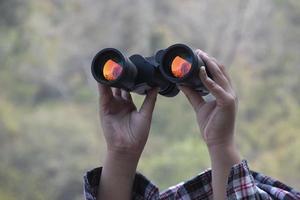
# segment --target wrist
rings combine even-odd
[[[228,182],[228,178],[233,165],[240,163],[241,161],[239,154],[236,147],[235,148],[234,142],[231,142],[227,143],[220,143],[209,147],[208,151],[209,151],[211,162],[212,181],[213,191],[213,199],[226,199],[226,193]]]
[[[98,199],[131,199],[131,192],[134,181],[137,166],[139,157],[128,154],[118,151],[117,152],[113,151],[107,151],[107,153],[104,162],[99,185],[98,194]],[[119,189],[117,193],[114,192],[116,188]]]
[[[134,155],[125,153],[123,152],[107,151],[107,153],[104,161],[103,168],[104,171],[109,171],[109,174],[112,174],[117,177],[124,177],[125,179],[129,178],[133,178],[135,174],[139,159],[139,156]]]
[[[105,162],[112,162],[119,165],[133,166],[137,165],[138,162],[140,157],[140,153],[132,152],[119,151],[113,150],[107,150],[106,159],[105,157]]]
[[[212,165],[216,164],[220,164],[224,166],[230,166],[230,167],[241,162],[241,158],[238,150],[233,141],[230,142],[221,144],[209,146],[208,149],[210,156],[212,164]]]
[[[204,138],[205,142],[209,150],[210,149],[221,148],[228,147],[234,145],[234,133],[230,132],[229,133],[223,132],[225,133],[217,134],[213,134],[215,133],[209,134],[205,139],[205,135]],[[209,136],[212,135],[214,136]]]
[[[128,145],[107,145],[107,156],[117,157],[123,160],[129,159],[130,160],[139,159],[143,151],[143,147],[128,147]]]

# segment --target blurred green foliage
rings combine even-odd
[[[300,158],[299,154],[300,138],[300,81],[299,77],[300,23],[300,2],[296,0],[276,1],[240,1],[236,0],[224,1],[219,0],[207,1],[186,0],[146,1],[132,0],[128,2],[119,0],[101,1],[92,0],[84,1],[74,0],[70,1],[54,0],[39,1],[35,0],[0,0],[0,193],[0,200],[27,199],[33,200],[44,199],[82,199],[82,177],[86,171],[100,165],[105,153],[105,146],[98,120],[96,84],[90,73],[90,63],[93,56],[98,50],[108,46],[121,49],[125,54],[138,53],[149,55],[156,50],[178,42],[185,43],[194,48],[201,48],[217,58],[227,66],[231,75],[239,97],[239,110],[236,131],[238,145],[244,158],[248,160],[251,168],[276,178],[296,188],[300,188]],[[193,111],[182,93],[174,98],[159,97],[155,111],[149,140],[138,169],[163,189],[169,186],[188,179],[209,167],[210,163],[206,148],[201,139]],[[139,106],[143,97],[134,95],[135,100]]]

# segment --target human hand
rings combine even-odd
[[[152,114],[156,100],[158,90],[156,89],[151,90],[146,96],[144,101],[140,109],[138,111],[132,100],[130,93],[119,89],[114,88],[113,91],[110,87],[100,84],[98,84],[99,91],[100,95],[100,113],[101,123],[103,131],[107,144],[107,148],[109,152],[115,152],[123,154],[129,154],[138,157],[140,156],[146,143],[149,133],[152,116]]]
[[[210,57],[204,52],[200,50],[196,50],[197,55],[206,63],[206,66],[212,76],[212,79],[207,76],[206,68],[201,67],[199,76],[201,80],[211,94],[215,97],[215,101],[205,102],[205,101],[200,94],[190,88],[181,86],[180,88],[187,97],[189,101],[193,107],[196,113],[198,123],[203,138],[209,148],[216,146],[223,145],[221,146],[233,145],[234,128],[235,124],[235,120],[238,104],[237,98],[235,93],[232,87],[230,78],[226,72],[224,66],[218,63],[215,59]]]
[[[100,105],[100,115],[103,132],[106,140],[108,152],[104,161],[99,186],[97,199],[131,199],[131,193],[138,161],[147,140],[150,128],[152,114],[156,100],[157,94],[157,89],[153,89],[147,94],[139,112],[132,100],[130,93],[119,89],[112,90],[110,87],[104,85],[98,84],[100,96],[99,107]],[[118,188],[118,192],[114,192],[116,188]]]
[[[206,87],[215,98],[215,100],[206,103],[200,94],[190,88],[184,87],[179,88],[186,94],[196,113],[198,123],[204,140],[207,144],[210,156],[212,168],[212,176],[213,198],[217,200],[226,199],[226,191],[228,178],[230,170],[233,165],[242,162],[238,152],[235,147],[234,142],[234,132],[235,120],[238,104],[237,98],[231,84],[230,78],[226,72],[224,66],[220,65],[215,59],[210,57],[201,50],[197,50],[196,53],[204,62],[212,77],[212,79],[207,76],[206,69],[202,66],[199,75],[201,80]]]

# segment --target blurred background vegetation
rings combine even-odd
[[[300,189],[300,158],[299,154],[300,140],[300,55],[300,0],[232,0],[228,1],[216,0],[155,0],[151,1],[133,0],[84,0],[42,0],[0,0],[0,200],[28,199],[32,200],[47,199],[82,199],[82,177],[86,171],[100,165],[105,152],[105,143],[99,126],[96,84],[90,73],[90,65],[93,55],[99,50],[106,47],[117,47],[127,55],[134,53],[150,55],[159,49],[175,43],[185,43],[194,48],[202,48],[226,65],[233,79],[239,98],[239,111],[236,132],[239,148],[252,169],[276,178],[296,188]],[[150,138],[138,169],[163,189],[169,186],[190,178],[210,166],[207,150],[200,138],[193,111],[185,98],[181,94],[174,98],[159,97],[155,111]],[[143,98],[134,96],[139,105]]]

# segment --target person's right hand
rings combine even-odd
[[[97,199],[131,199],[132,192],[132,188],[138,162],[148,137],[154,107],[157,95],[157,89],[151,90],[147,95],[139,111],[137,109],[132,100],[130,93],[119,89],[112,90],[110,87],[104,85],[98,84],[100,96],[100,115],[103,132],[107,143],[107,153],[104,161],[99,184],[98,196]]]
[[[139,157],[142,152],[148,137],[152,116],[152,114],[156,100],[157,94],[157,89],[153,89],[147,94],[143,103],[139,111],[137,109],[131,97],[130,93],[119,89],[114,88],[113,91],[110,87],[100,84],[98,84],[100,99],[100,118],[103,131],[106,140],[108,151],[118,152],[125,154],[131,154],[135,156]]]

